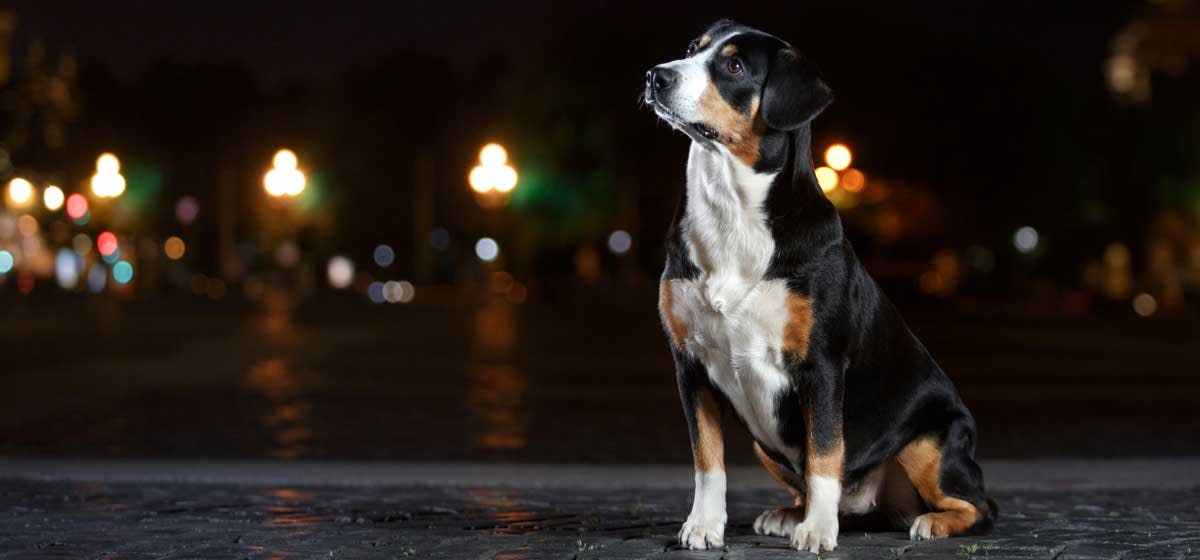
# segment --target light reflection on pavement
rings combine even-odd
[[[690,451],[671,366],[653,301],[619,302],[600,299],[548,306],[496,303],[453,307],[383,306],[347,313],[324,309],[262,315],[189,309],[103,307],[75,312],[66,324],[45,313],[15,316],[0,324],[0,355],[5,356],[0,399],[0,454],[14,456],[176,457],[598,463],[689,463]],[[1193,411],[1200,394],[1200,355],[1192,350],[1197,327],[1186,322],[1150,321],[1121,317],[910,316],[915,330],[953,378],[978,420],[983,457],[1200,456],[1200,418]],[[728,429],[730,462],[753,462],[743,430]]]

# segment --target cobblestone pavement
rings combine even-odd
[[[726,549],[706,552],[680,551],[672,540],[690,506],[690,492],[682,490],[570,490],[451,487],[388,487],[322,488],[250,486],[211,484],[154,484],[0,481],[0,558],[507,558],[749,558],[814,558],[812,554],[787,549],[784,539],[754,536],[750,524],[762,509],[782,504],[783,492],[754,489],[731,492]],[[1200,489],[1186,490],[1147,490],[996,492],[1003,516],[992,535],[913,544],[903,533],[842,532],[836,552],[821,554],[820,558],[1030,558],[1075,559],[1200,558]]]

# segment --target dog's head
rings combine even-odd
[[[685,58],[656,66],[647,72],[644,99],[661,118],[699,143],[722,146],[748,165],[755,166],[760,160],[759,148],[762,138],[768,134],[795,130],[807,124],[833,100],[830,88],[821,80],[815,66],[787,43],[767,33],[726,20],[714,24],[688,45]]]

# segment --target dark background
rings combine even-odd
[[[9,31],[0,45],[0,180],[24,176],[40,191],[51,183],[90,196],[94,214],[85,225],[35,204],[23,209],[5,197],[0,224],[0,249],[17,256],[11,270],[0,272],[1,453],[28,454],[595,461],[672,461],[687,457],[686,437],[654,305],[662,238],[680,193],[687,143],[638,103],[646,68],[681,56],[689,40],[720,16],[759,26],[792,42],[820,64],[837,100],[814,125],[815,161],[832,142],[846,143],[867,183],[860,193],[832,190],[858,254],[957,382],[981,421],[981,452],[993,456],[1195,455],[1200,251],[1200,10],[1186,2],[938,2],[556,3],[335,5],[325,2],[256,3],[10,2],[0,8]],[[116,233],[135,279],[121,286],[93,250],[77,259],[111,279],[98,288],[56,279],[55,254],[107,230]],[[467,185],[467,175],[485,142],[502,142],[521,179],[507,198],[478,196]],[[309,182],[302,196],[277,200],[263,193],[262,177],[279,147],[294,149]],[[87,186],[101,152],[119,154],[128,190],[116,200],[96,200]],[[352,259],[357,274],[349,288],[331,287],[325,269],[334,255]],[[384,281],[415,285],[412,302],[377,305]],[[474,246],[485,235],[500,243],[500,258],[481,263]],[[189,196],[200,208],[194,223],[180,222],[174,207]],[[162,256],[163,241],[173,235],[187,243],[179,261]],[[631,234],[629,252],[610,250],[608,238],[617,229]],[[372,258],[380,243],[392,248],[396,262],[383,266]],[[1014,246],[1020,227],[1037,231],[1034,247]],[[37,220],[31,236],[16,226],[25,214]]]

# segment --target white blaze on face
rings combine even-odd
[[[664,64],[658,67],[676,71],[679,76],[678,81],[672,90],[660,100],[673,115],[663,115],[669,120],[676,119],[684,121],[682,124],[702,121],[699,111],[700,99],[711,83],[711,77],[708,70],[709,63],[718,52],[716,46],[722,43],[727,37],[720,37],[708,42],[692,56]]]

